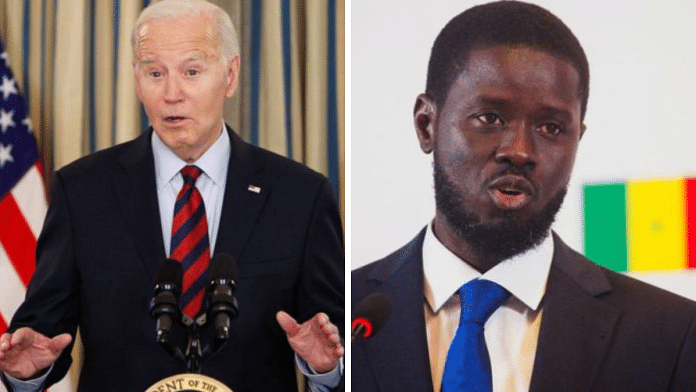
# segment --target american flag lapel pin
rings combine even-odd
[[[253,185],[249,185],[248,187],[248,191],[253,192],[259,194],[261,192],[261,188],[257,186]]]

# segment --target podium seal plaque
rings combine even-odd
[[[160,380],[148,388],[145,392],[233,392],[232,390],[221,382],[208,376],[192,373],[186,373],[182,374],[179,374]]]

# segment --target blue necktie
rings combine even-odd
[[[492,391],[492,378],[490,361],[484,338],[484,324],[491,315],[505,300],[510,295],[504,288],[490,281],[475,279],[460,287],[459,292],[461,303],[461,313],[459,326],[448,352],[442,382],[442,392],[465,391],[488,392]]]

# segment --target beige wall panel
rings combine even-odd
[[[262,38],[259,109],[259,143],[262,147],[282,155],[287,155],[285,128],[285,109],[284,88],[283,65],[282,34],[281,5],[277,0],[264,1],[262,9]]]
[[[44,45],[43,62],[43,82],[41,86],[42,102],[43,107],[39,124],[34,124],[34,133],[38,143],[39,154],[43,161],[46,176],[45,181],[48,195],[50,193],[50,184],[51,174],[53,170],[53,135],[54,131],[53,112],[54,72],[55,60],[53,56],[54,50],[54,8],[51,1],[47,1],[45,12],[44,27],[42,33]]]
[[[30,7],[30,17],[31,23],[29,27],[30,41],[29,64],[29,82],[28,91],[25,92],[25,97],[28,97],[29,103],[28,109],[30,118],[33,126],[41,124],[41,117],[44,106],[42,94],[42,87],[45,83],[42,79],[42,62],[44,57],[42,51],[41,42],[43,38],[42,23],[42,0],[31,0],[28,4]]]
[[[5,44],[7,40],[6,41],[7,31],[7,25],[6,21],[7,17],[7,6],[8,8],[7,0],[0,0],[0,37],[2,38],[3,44]]]
[[[100,1],[95,3],[95,27],[94,38],[95,72],[94,76],[95,92],[95,126],[96,146],[98,150],[111,146],[113,142],[113,122],[115,110],[113,99],[114,88],[113,83],[114,72],[113,65],[114,56],[113,9],[113,3]]]
[[[134,138],[140,134],[141,130],[141,119],[139,102],[135,91],[134,80],[134,73],[132,65],[132,58],[131,35],[135,20],[141,11],[142,2],[138,1],[124,1],[120,3],[120,32],[118,40],[119,49],[118,52],[117,81],[116,124],[116,139],[117,143],[125,142]]]
[[[6,2],[5,12],[6,36],[4,42],[5,47],[8,54],[8,60],[14,74],[18,86],[23,90],[23,78],[22,61],[23,51],[22,44],[23,22],[24,2],[15,1]]]
[[[305,14],[304,12],[306,4],[305,0],[299,0],[292,2],[291,11],[291,34],[293,38],[291,42],[291,66],[292,70],[291,81],[291,95],[292,105],[291,109],[292,123],[292,144],[293,158],[298,161],[304,163],[305,161],[305,150],[304,146],[305,142],[304,128],[305,122],[304,118],[305,106],[303,90],[305,85],[305,71],[304,67],[305,51],[304,39],[300,39],[305,36]]]
[[[225,120],[239,135],[241,130],[241,103],[242,80],[240,80],[238,84],[236,93],[232,98],[225,101],[224,114]],[[227,0],[225,1],[216,1],[214,2],[227,11],[237,31],[238,39],[241,53],[243,50],[243,39],[241,26],[242,20],[242,0]],[[244,64],[245,58],[242,58],[242,67],[245,68]]]
[[[56,23],[56,58],[55,63],[59,65],[54,72],[55,87],[54,92],[54,139],[55,169],[58,169],[83,155],[85,109],[87,104],[85,90],[85,78],[86,65],[85,46],[86,26],[84,22],[87,10],[85,1],[61,2],[57,8]]]
[[[307,11],[306,82],[305,90],[306,104],[306,146],[306,157],[305,164],[317,171],[327,174],[327,107],[326,103],[327,91],[327,71],[326,67],[327,51],[327,2],[323,0],[307,0]]]

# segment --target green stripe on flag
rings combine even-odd
[[[612,183],[614,184],[586,185],[583,188],[584,212],[584,246],[585,256],[597,263],[615,271],[627,271],[626,210],[626,189],[624,183]]]

